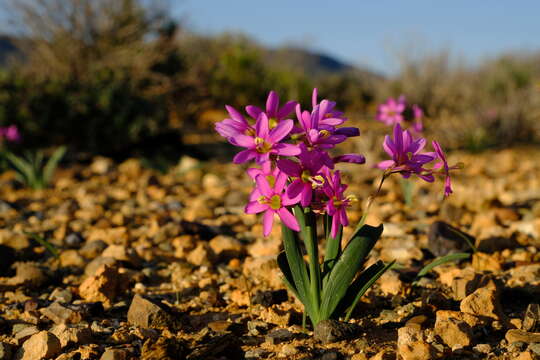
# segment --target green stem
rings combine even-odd
[[[314,325],[319,321],[318,316],[320,305],[320,294],[321,280],[320,267],[318,257],[318,252],[316,226],[315,214],[308,208],[304,209],[298,206],[295,209],[295,214],[298,219],[309,260],[310,288],[310,295],[313,307],[317,317],[316,319],[311,319]]]

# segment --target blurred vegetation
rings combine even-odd
[[[0,125],[15,124],[21,129],[25,147],[44,147],[66,145],[79,152],[110,154],[126,152],[146,146],[163,147],[167,144],[160,139],[179,143],[182,136],[190,132],[213,131],[212,124],[224,117],[223,104],[241,108],[248,104],[264,105],[269,89],[277,90],[283,100],[296,99],[308,106],[313,86],[320,87],[320,95],[333,99],[354,118],[372,120],[377,105],[389,96],[406,95],[409,102],[421,105],[427,116],[427,130],[435,133],[450,146],[478,150],[493,146],[506,146],[518,143],[540,141],[540,64],[538,55],[507,55],[487,61],[475,68],[452,63],[450,54],[444,52],[417,60],[405,60],[399,75],[388,78],[338,62],[326,56],[295,48],[266,49],[243,35],[224,34],[212,37],[192,34],[169,17],[170,12],[166,3],[147,0],[11,0],[10,36],[21,53],[0,70]]]

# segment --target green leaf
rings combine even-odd
[[[338,318],[344,313],[354,304],[358,294],[360,290],[365,284],[367,282],[381,270],[385,267],[384,263],[379,260],[359,274],[349,287],[345,295],[341,300],[337,307],[332,316]]]
[[[28,232],[24,232],[25,234],[26,235],[32,239],[40,244],[40,245],[45,247],[51,254],[52,255],[57,258],[59,257],[59,253],[57,249],[49,242],[46,239],[39,235],[35,233]]]
[[[300,295],[297,290],[294,284],[294,280],[284,250],[277,257],[277,261],[278,265],[284,276],[282,280],[292,293],[304,304],[304,299]]]
[[[34,171],[31,163],[27,161],[23,158],[17,156],[10,152],[6,152],[5,155],[8,160],[19,174],[23,180],[25,184],[29,184],[33,176]]]
[[[448,262],[461,260],[466,259],[470,257],[470,254],[466,253],[452,253],[454,254],[449,254],[445,256],[437,258],[433,261],[427,265],[422,268],[418,273],[416,277],[417,279],[424,276],[430,271],[437,266],[441,265]]]
[[[320,314],[320,319],[326,319],[330,318],[339,303],[346,293],[349,286],[357,273],[363,265],[369,253],[382,233],[383,229],[383,224],[376,227],[365,225],[355,233],[355,235],[346,246],[342,254],[337,261],[329,276],[327,281],[323,288],[321,299]]]
[[[318,310],[313,308],[309,291],[310,283],[305,262],[299,247],[298,234],[283,224],[282,225],[283,245],[290,271],[291,276],[293,280],[294,286],[309,316],[315,324],[318,320]]]
[[[54,172],[58,165],[58,164],[64,155],[66,151],[66,147],[65,146],[61,146],[54,152],[47,162],[44,168],[43,169],[43,174],[42,178],[44,183],[44,185],[48,185],[50,181],[52,178]]]
[[[349,320],[351,315],[359,300],[372,285],[388,270],[395,264],[395,260],[392,261],[382,268],[379,267],[379,270],[375,274],[367,273],[365,279],[369,278],[369,280],[365,282],[358,292],[356,296],[348,310],[346,314],[345,321]],[[365,281],[363,278],[361,282]]]

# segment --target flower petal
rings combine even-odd
[[[274,216],[274,212],[273,210],[269,210],[264,213],[263,218],[263,233],[266,238],[271,232],[273,224]]]
[[[257,201],[250,201],[246,206],[244,211],[248,214],[253,214],[262,212],[268,210],[269,206],[268,204],[262,204]]]
[[[264,111],[258,107],[253,105],[249,105],[245,107],[246,112],[254,119],[258,119],[259,115]]]
[[[287,156],[295,156],[299,154],[300,154],[300,149],[297,145],[280,143],[274,146],[274,150],[275,148],[278,155]]]
[[[231,119],[232,119],[238,122],[247,124],[247,122],[240,112],[237,111],[234,107],[227,105],[224,106],[231,117]]]
[[[281,121],[269,134],[269,139],[274,143],[276,143],[280,141],[290,133],[293,127],[293,121],[289,119]]]
[[[299,224],[296,218],[285,208],[279,208],[281,209],[277,210],[278,215],[283,223],[284,224],[290,229],[295,231],[299,231],[300,229]]]
[[[288,159],[279,159],[281,160],[277,160],[277,164],[278,168],[289,176],[298,177],[301,175],[301,168],[300,164]]]
[[[244,163],[256,157],[257,153],[252,150],[248,149],[242,151],[235,155],[234,159],[233,157],[233,162],[237,164],[239,164]]]
[[[261,175],[257,176],[255,180],[256,180],[257,187],[261,193],[263,195],[269,197],[273,195],[274,193],[273,189],[270,186],[265,176],[264,175]]]
[[[266,106],[266,111],[269,117],[276,117],[279,104],[279,98],[278,94],[274,91],[272,89],[269,94],[267,99]]]

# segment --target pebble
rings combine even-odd
[[[287,290],[281,289],[282,290],[268,291],[259,291],[253,296],[252,300],[252,304],[259,304],[265,307],[269,307],[275,304],[280,304],[288,300],[288,294]]]
[[[49,331],[56,336],[59,340],[62,348],[72,344],[79,345],[87,344],[92,342],[92,332],[87,325],[68,325],[63,324],[59,325],[54,325]]]
[[[93,259],[97,257],[104,251],[107,246],[107,242],[106,244],[103,240],[93,240],[95,241],[90,241],[85,243],[84,245],[79,251],[80,254],[87,259]]]
[[[73,294],[68,289],[56,288],[50,294],[48,299],[53,301],[57,301],[61,303],[71,303],[73,296]]]
[[[315,326],[314,331],[314,336],[315,340],[319,341],[325,344],[336,342],[347,339],[353,337],[358,330],[357,326],[353,324],[340,322],[336,320],[329,319],[321,321]]]
[[[294,336],[294,334],[288,330],[284,329],[276,329],[278,330],[274,330],[267,334],[265,338],[265,342],[270,343],[268,344],[274,345],[291,340]]]
[[[30,288],[37,289],[44,285],[48,281],[47,277],[45,273],[37,264],[29,262],[20,262],[14,264],[16,271],[16,276],[10,279],[9,283],[13,285],[29,287]]]
[[[473,332],[470,324],[464,318],[471,317],[470,315],[447,311],[438,311],[436,314],[436,320],[434,328],[434,333],[438,336],[453,350],[466,347],[472,344],[473,336]]]
[[[540,305],[536,303],[530,303],[527,308],[523,319],[522,328],[524,330],[530,332],[540,331]]]
[[[460,310],[463,312],[478,316],[483,316],[491,318],[495,320],[503,320],[505,317],[502,308],[497,290],[490,287],[482,287],[473,292],[461,301],[460,306]]]
[[[57,302],[53,302],[50,306],[40,309],[41,314],[51,320],[56,324],[72,324],[80,322],[82,318],[81,314],[66,307]]]
[[[80,233],[76,232],[72,232],[65,237],[64,242],[65,246],[69,248],[79,248],[84,243],[84,239]]]
[[[295,355],[300,351],[293,345],[291,344],[284,344],[281,349],[281,350],[278,355],[278,357],[287,357]]]
[[[165,305],[155,301],[150,300],[139,295],[135,295],[128,310],[127,319],[130,324],[134,326],[138,326],[144,328],[161,328],[174,327],[176,323],[170,314],[168,309]]]
[[[517,342],[521,342],[529,344],[532,343],[540,343],[540,333],[532,333],[517,329],[511,329],[506,332],[505,339],[510,343]]]
[[[16,360],[40,360],[52,358],[60,353],[61,349],[61,345],[59,339],[54,335],[46,331],[42,331],[28,338],[17,352],[16,356]]]
[[[115,266],[110,266],[104,265],[97,270],[95,275],[88,278],[79,286],[79,295],[88,302],[102,302],[105,307],[110,307],[114,301],[121,288],[126,285],[125,280],[121,279],[124,278],[118,274],[118,268]]]
[[[124,360],[128,359],[128,354],[126,350],[120,349],[114,349],[110,348],[105,350],[105,351],[100,358],[100,360]]]

